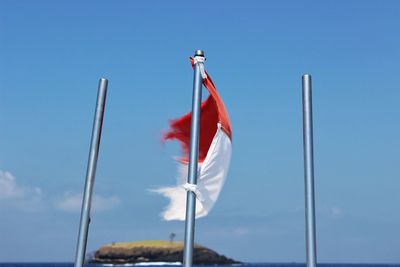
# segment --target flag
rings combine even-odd
[[[171,201],[162,214],[163,219],[168,220],[185,220],[186,204],[186,190],[193,191],[196,195],[196,218],[206,216],[210,211],[218,198],[226,178],[230,162],[232,146],[232,135],[231,126],[228,114],[224,104],[216,89],[216,88],[207,72],[203,76],[203,84],[208,91],[209,95],[206,100],[202,102],[200,116],[200,125],[197,186],[187,184],[189,155],[189,151],[191,120],[191,112],[181,117],[170,122],[170,128],[165,134],[163,140],[176,140],[180,142],[183,155],[178,160],[179,165],[178,169],[177,186],[161,188],[154,190],[168,198]],[[194,59],[190,58],[191,65],[194,67]]]

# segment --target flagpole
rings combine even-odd
[[[197,185],[198,156],[200,123],[200,111],[202,92],[202,79],[200,67],[201,62],[196,62],[194,70],[193,95],[192,100],[192,116],[191,121],[190,144],[189,164],[188,173],[188,184]],[[196,194],[192,191],[188,190],[187,193],[186,214],[184,247],[183,262],[183,267],[191,267],[193,262],[193,252],[194,242],[195,224],[196,202]],[[195,53],[195,57],[204,57],[204,52],[198,49]]]
[[[302,76],[302,91],[303,113],[303,133],[304,155],[304,164],[305,186],[305,199],[306,231],[306,253],[307,267],[316,267],[316,257],[317,259],[316,248],[315,206],[314,191],[314,171],[313,148],[313,130],[312,107],[312,84],[311,75],[306,74]]]
[[[86,179],[81,213],[80,224],[76,253],[75,263],[75,267],[82,267],[84,263],[90,219],[90,215],[92,192],[95,176],[98,156],[100,143],[106,98],[108,82],[108,79],[101,78],[99,81],[96,107],[92,132],[90,150],[87,168]]]

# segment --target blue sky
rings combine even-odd
[[[171,232],[177,233],[177,239],[183,239],[183,222],[163,222],[158,215],[168,202],[147,189],[175,183],[176,165],[172,158],[179,154],[179,145],[172,143],[160,144],[160,135],[167,128],[169,119],[177,117],[190,110],[193,74],[187,58],[197,49],[204,49],[207,57],[206,68],[212,76],[230,113],[234,138],[233,156],[229,176],[219,200],[210,215],[197,221],[196,241],[235,259],[251,262],[305,262],[304,198],[301,114],[301,75],[308,72],[313,76],[315,171],[318,260],[322,262],[399,262],[400,232],[400,157],[400,87],[399,65],[400,59],[400,2],[392,1],[205,1],[195,3],[187,1],[22,1],[1,0],[0,9],[0,261],[73,261],[79,221],[80,194],[83,190],[98,78],[109,78],[109,90],[95,186],[94,207],[88,245],[89,252],[108,242],[150,239],[167,239]]]

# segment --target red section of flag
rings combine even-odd
[[[199,162],[203,162],[208,152],[209,148],[217,130],[217,124],[220,123],[222,128],[227,135],[232,139],[231,127],[228,114],[224,104],[217,91],[215,86],[207,72],[207,78],[203,80],[203,84],[210,94],[205,101],[201,103],[200,121]],[[170,121],[170,129],[165,134],[163,139],[166,140],[175,139],[181,142],[183,153],[182,162],[189,162],[189,152],[191,117],[191,111],[189,113],[180,118]],[[193,58],[190,58],[190,62],[194,68]]]

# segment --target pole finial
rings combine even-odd
[[[202,50],[196,50],[195,52],[195,56],[199,56],[204,57],[204,51]]]

